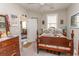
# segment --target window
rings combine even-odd
[[[48,15],[47,16],[47,28],[52,27],[58,28],[57,27],[57,14],[50,14]]]

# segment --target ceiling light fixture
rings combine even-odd
[[[40,3],[40,5],[45,5],[45,3]]]
[[[50,9],[54,9],[54,7],[50,7]]]

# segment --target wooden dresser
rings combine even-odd
[[[19,37],[17,36],[10,36],[12,37],[1,38],[0,41],[0,56],[20,56],[19,41]]]

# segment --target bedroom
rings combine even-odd
[[[39,55],[43,56],[47,55],[46,56],[50,55],[48,56],[56,56],[61,55],[61,56],[65,54],[63,53],[58,53],[61,51],[55,52],[49,50],[39,51],[39,54],[37,54],[36,41],[35,43],[37,36],[40,35],[44,32],[42,31],[44,31],[50,27],[52,26],[53,27],[57,28],[58,31],[58,28],[63,35],[63,32],[65,36],[69,39],[71,39],[71,34],[73,31],[71,30],[74,30],[74,46],[73,44],[74,48],[73,55],[78,55],[78,40],[79,36],[78,38],[79,31],[78,31],[79,29],[74,27],[75,28],[71,27],[71,16],[72,16],[78,13],[79,9],[79,7],[78,9],[79,4],[75,3],[43,3],[45,4],[39,3],[17,3],[19,4],[15,3],[9,4],[3,3],[5,4],[0,4],[1,8],[0,6],[0,11],[1,15],[5,15],[7,14],[12,18],[8,19],[10,20],[10,33],[8,34],[13,35],[18,35],[20,37],[20,45],[19,43],[20,47],[20,51],[22,56],[39,56]],[[21,23],[23,20],[23,26]],[[21,35],[21,34],[25,36],[23,37]],[[37,29],[38,31],[38,35],[37,34]],[[11,54],[14,55],[15,55],[15,53]],[[52,21],[50,20],[55,19]],[[51,22],[52,24],[52,25],[50,24]],[[51,36],[50,34],[49,36]],[[24,27],[21,27],[22,26]],[[28,28],[25,28],[26,27]],[[21,33],[22,32],[24,33]],[[22,40],[21,38],[22,37]],[[30,42],[32,43],[29,43]]]

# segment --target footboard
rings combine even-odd
[[[74,45],[73,40],[74,42],[73,37],[74,35],[72,30],[71,37],[72,39],[71,40],[63,37],[48,37],[40,36],[42,37],[37,37],[37,52],[39,52],[39,49],[43,49],[50,50],[58,52],[62,52],[69,53],[71,55],[73,55],[73,47],[74,49],[73,45],[74,47],[73,43]],[[73,36],[72,37],[72,35],[73,35]]]
[[[38,37],[38,42],[37,46],[38,44],[38,49],[44,49],[51,50],[59,52],[64,52],[72,54],[73,50],[73,41],[71,40],[66,39],[68,38],[56,37],[41,37],[39,39]]]

